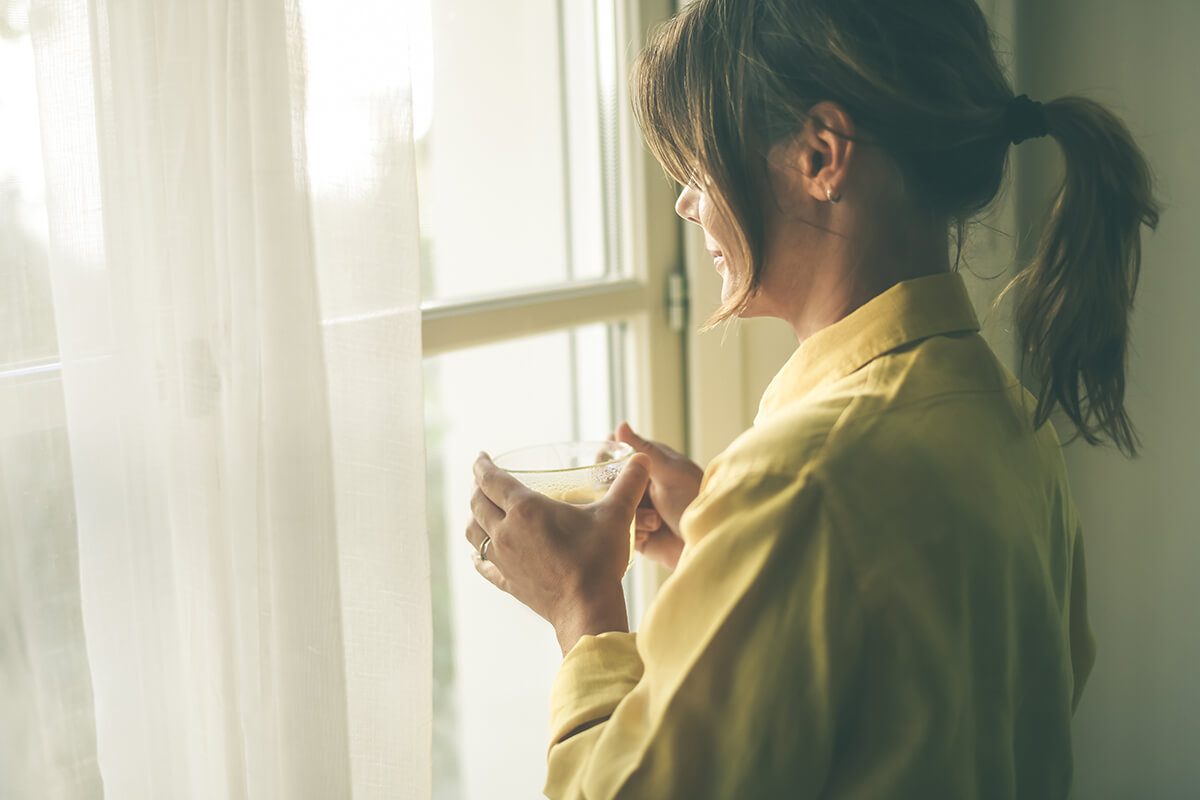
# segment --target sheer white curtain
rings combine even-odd
[[[300,0],[0,0],[2,31],[32,52],[37,118],[0,118],[0,124],[36,125],[41,169],[0,171],[0,186],[20,200],[0,205],[0,234],[27,236],[28,246],[0,248],[6,363],[0,365],[0,768],[0,798],[427,798],[430,792],[430,625],[421,408],[418,235],[404,3]],[[49,294],[39,295],[39,269],[48,274]]]

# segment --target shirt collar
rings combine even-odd
[[[798,400],[820,387],[846,377],[880,356],[905,345],[933,336],[966,331],[978,331],[980,327],[964,283],[959,273],[947,272],[904,281],[893,286],[837,322],[822,329],[804,341],[770,383],[763,395],[755,422],[759,423],[781,408]]]

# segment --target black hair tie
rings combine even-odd
[[[1012,144],[1016,145],[1028,139],[1046,136],[1049,132],[1046,116],[1041,103],[1031,100],[1027,95],[1023,94],[1012,99],[1006,108],[1005,117],[1006,131]]]

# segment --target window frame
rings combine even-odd
[[[674,212],[674,187],[645,147],[631,109],[627,81],[617,80],[614,85],[615,131],[619,200],[615,208],[617,229],[624,234],[615,243],[609,230],[607,239],[620,248],[619,261],[629,266],[629,274],[464,299],[430,300],[421,303],[423,358],[431,357],[478,346],[595,323],[625,323],[628,359],[624,379],[629,382],[629,420],[645,435],[683,450],[687,447],[687,422],[684,325],[673,325],[667,307],[671,277],[684,271],[679,219]],[[675,12],[674,0],[615,0],[618,74],[627,75],[649,29]],[[639,619],[664,579],[666,572],[641,561],[643,566],[632,571],[634,607],[630,608],[631,623]]]

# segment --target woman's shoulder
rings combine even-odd
[[[958,338],[939,337],[882,357],[839,382],[761,417],[712,463],[709,471],[725,485],[762,476],[824,475],[835,493],[853,495],[848,502],[855,507],[900,487],[911,497],[990,485],[1031,485],[1029,491],[1064,478],[1060,445],[1051,427],[1033,425],[1034,400],[976,335]]]
[[[819,461],[831,435],[849,405],[847,397],[827,396],[795,404],[765,420],[761,420],[738,436],[710,465],[708,472],[719,472],[727,476],[742,475],[794,475],[811,468]]]

